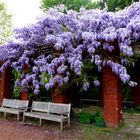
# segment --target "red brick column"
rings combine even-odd
[[[29,100],[29,96],[28,91],[24,91],[20,93],[20,100]]]
[[[58,93],[53,91],[52,94],[52,102],[57,103],[69,103],[69,101],[67,93],[59,93],[61,92]]]
[[[54,88],[52,90],[52,102],[57,103],[69,103],[69,100],[68,95],[66,91],[62,91],[58,86],[57,84],[55,87],[54,85]]]
[[[62,93],[52,93],[52,101],[55,103],[69,103],[67,95]]]
[[[12,73],[11,68],[7,68],[4,72],[0,73],[0,106],[2,104],[3,98],[11,98],[12,96],[12,80],[11,82],[12,77],[11,79]]]
[[[120,84],[118,76],[113,73],[112,74],[111,68],[110,68],[106,66],[105,68],[104,66],[103,73],[103,91],[104,107],[104,117],[107,127],[117,128],[119,125],[122,118],[122,113],[121,109],[122,111],[121,104],[121,99]]]

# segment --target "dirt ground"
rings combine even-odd
[[[26,122],[27,123],[19,122],[15,122],[17,121],[10,118],[11,119],[6,119],[0,118],[0,140],[72,140],[81,139],[79,136],[79,138],[76,136],[78,133],[81,133],[79,129],[79,132],[74,127],[69,129],[70,128],[65,128],[63,132],[62,133],[59,129],[59,123],[48,122],[44,124],[44,125],[40,127],[40,126],[34,123]],[[76,134],[75,132],[76,130],[77,132]],[[38,122],[38,120],[35,121]]]
[[[140,123],[139,116],[128,114],[129,115],[124,115],[124,121],[125,125],[120,128],[115,130],[107,128],[100,128],[96,127],[93,125],[82,125],[78,122],[77,118],[73,116],[71,119],[71,127],[69,128],[64,128],[64,131],[60,132],[60,124],[55,122],[50,121],[44,121],[42,122],[43,126],[39,126],[39,121],[38,119],[26,118],[26,122],[19,121],[19,122],[16,121],[16,117],[15,115],[11,115],[9,114],[6,119],[3,118],[3,114],[0,114],[0,140],[140,140]]]

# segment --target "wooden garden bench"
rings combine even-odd
[[[20,117],[20,113],[21,113],[28,108],[28,100],[24,100],[10,99],[3,99],[2,106],[0,108],[0,112],[4,112],[4,118],[6,118],[6,114],[8,113],[12,114],[16,114],[17,116],[17,120],[18,122]]]
[[[41,102],[33,101],[31,109],[31,112],[29,112],[25,111],[23,114],[23,121],[25,121],[25,116],[37,118],[41,121],[39,121],[40,123],[39,122],[40,126],[42,124],[42,120],[47,120],[51,121],[60,122],[60,128],[62,132],[63,128],[63,123],[66,122],[67,122],[69,127],[70,127],[70,116],[71,104],[63,104],[57,103],[45,102]]]

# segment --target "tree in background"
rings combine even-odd
[[[4,3],[3,4],[0,0],[0,44],[4,43],[6,40],[11,34],[11,25],[12,27],[11,20],[11,15],[8,13]]]
[[[87,8],[88,9],[97,8],[103,3],[97,2],[92,2],[92,0],[42,0],[41,3],[41,9],[45,10],[44,11],[48,10],[48,8],[53,7],[58,5],[63,4],[67,7],[68,10],[72,9],[78,11],[79,11],[79,9],[83,6]]]
[[[114,12],[125,8],[126,7],[127,7],[133,3],[134,2],[140,1],[138,0],[101,0],[100,3],[100,8],[102,8],[107,7],[109,11],[113,11]]]
[[[64,4],[68,9],[72,9],[78,11],[81,7],[82,6],[86,7],[88,9],[94,9],[96,8],[101,9],[106,8],[110,11],[117,11],[123,9],[128,6],[132,4],[134,2],[140,1],[138,0],[100,0],[93,2],[95,1],[89,0],[42,0],[41,3],[41,9],[45,10],[44,11],[48,10],[48,8],[53,7],[57,5]]]

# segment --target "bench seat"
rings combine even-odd
[[[27,112],[23,114],[26,116],[31,117],[44,119],[52,121],[61,122],[63,119],[63,121],[68,119],[68,117],[64,116],[57,115],[51,114],[42,113],[38,112]]]
[[[60,122],[63,121],[63,122],[68,120],[68,117],[64,116],[55,115],[51,114],[45,114],[47,115],[42,115],[41,118],[44,119],[52,121]]]
[[[19,110],[14,108],[10,108],[2,107],[0,108],[0,112],[4,112],[8,113],[17,114],[19,113]]]
[[[46,113],[36,112],[25,112],[24,115],[25,116],[36,118],[40,118],[43,114],[46,115]]]

